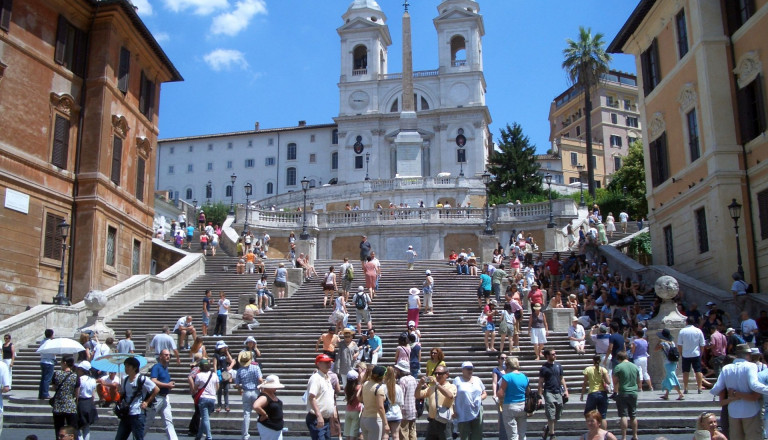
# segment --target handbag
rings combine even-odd
[[[194,395],[193,396],[193,400],[196,406],[198,404],[201,396],[211,379],[213,374],[211,373],[205,383],[203,387],[196,391]]]
[[[438,392],[436,388],[434,392],[435,400],[435,404],[437,408],[436,413],[435,420],[440,423],[446,424],[451,421],[452,417],[452,411],[451,407],[443,406],[438,406],[438,398],[437,394]]]
[[[486,326],[488,322],[487,319],[487,315],[484,313],[486,312],[481,312],[477,320],[477,324],[484,327],[485,326]]]

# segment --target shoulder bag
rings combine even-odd
[[[193,396],[193,400],[196,406],[198,404],[201,396],[211,379],[214,373],[210,372],[209,371],[209,376],[204,385],[204,386],[197,390]]]

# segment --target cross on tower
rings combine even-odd
[[[408,10],[409,4],[408,0],[405,0],[405,2],[403,4],[405,12],[409,11]]]

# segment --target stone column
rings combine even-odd
[[[658,278],[655,284],[655,292],[663,301],[658,315],[648,321],[647,336],[649,343],[649,353],[648,368],[654,387],[660,388],[662,382],[666,374],[664,367],[664,357],[663,352],[655,352],[654,350],[660,341],[657,333],[666,328],[669,330],[675,343],[679,332],[685,325],[686,317],[678,312],[676,303],[672,300],[677,294],[679,290],[679,285],[677,280],[670,276],[665,275]]]
[[[493,251],[496,247],[497,241],[497,237],[494,235],[486,235],[481,233],[479,236],[479,252],[478,269],[481,269],[481,263],[491,263],[493,256]]]

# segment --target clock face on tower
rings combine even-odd
[[[361,110],[367,108],[370,100],[370,96],[366,92],[358,90],[350,94],[349,100],[349,104],[352,109],[357,110]]]

